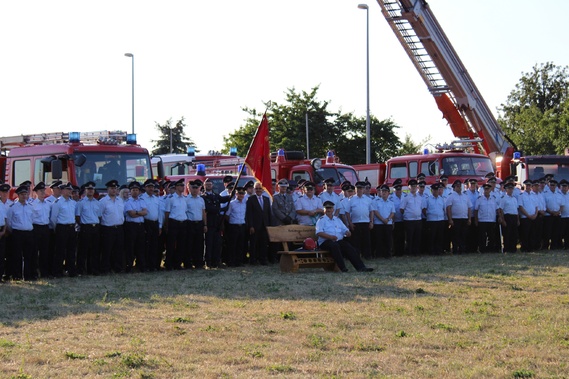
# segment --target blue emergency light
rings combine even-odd
[[[247,170],[246,165],[243,164],[239,164],[238,167],[238,172],[242,172],[240,171],[243,170],[242,173],[242,175],[247,175]]]
[[[206,168],[205,164],[198,164],[197,167],[197,175],[205,176],[206,172]]]
[[[195,157],[195,147],[189,146],[187,148],[187,156],[193,157],[194,155]]]
[[[127,134],[126,139],[126,143],[130,145],[137,145],[136,134]]]
[[[230,147],[230,155],[233,156],[237,156],[237,148],[235,147]]]
[[[80,132],[70,132],[69,135],[69,142],[72,143],[79,143],[80,141]]]

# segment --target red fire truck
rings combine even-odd
[[[474,153],[481,153],[490,157],[495,165],[498,176],[502,178],[515,173],[521,183],[526,178],[535,179],[547,174],[554,174],[556,179],[569,179],[569,156],[522,156],[517,150],[516,146],[505,134],[490,110],[469,74],[425,0],[377,0],[385,18],[424,81],[455,136],[464,143],[474,143]]]
[[[5,182],[14,187],[27,180],[32,181],[32,187],[41,181],[48,184],[57,179],[79,186],[89,181],[96,182],[96,188],[99,193],[106,191],[105,183],[116,178],[122,185],[135,180],[142,182],[153,177],[148,150],[136,144],[136,135],[120,131],[100,131],[84,133],[73,132],[67,133],[47,133],[31,135],[23,135],[11,137],[0,137],[0,148],[2,152],[0,159],[0,171]]]

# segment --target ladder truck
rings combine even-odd
[[[516,173],[521,181],[526,178],[536,179],[548,173],[554,174],[556,178],[564,178],[569,180],[569,156],[544,156],[522,157],[515,145],[505,134],[493,115],[475,84],[425,0],[377,0],[383,15],[431,93],[454,135],[460,143],[472,143],[475,153],[483,153],[490,157],[496,166],[496,174],[502,178]]]

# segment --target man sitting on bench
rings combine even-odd
[[[351,234],[349,230],[339,218],[334,216],[334,203],[330,201],[325,201],[323,205],[325,213],[316,223],[316,233],[318,237],[318,241],[319,245],[322,250],[328,250],[339,268],[343,273],[348,271],[344,261],[344,257],[349,260],[357,271],[364,272],[370,272],[374,269],[366,267],[356,250],[348,241],[344,240],[344,237],[349,237]]]

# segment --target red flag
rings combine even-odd
[[[265,113],[257,130],[245,159],[245,162],[249,167],[255,179],[261,182],[266,192],[272,196],[272,182],[270,166],[271,161],[270,158],[269,132],[267,115]]]

